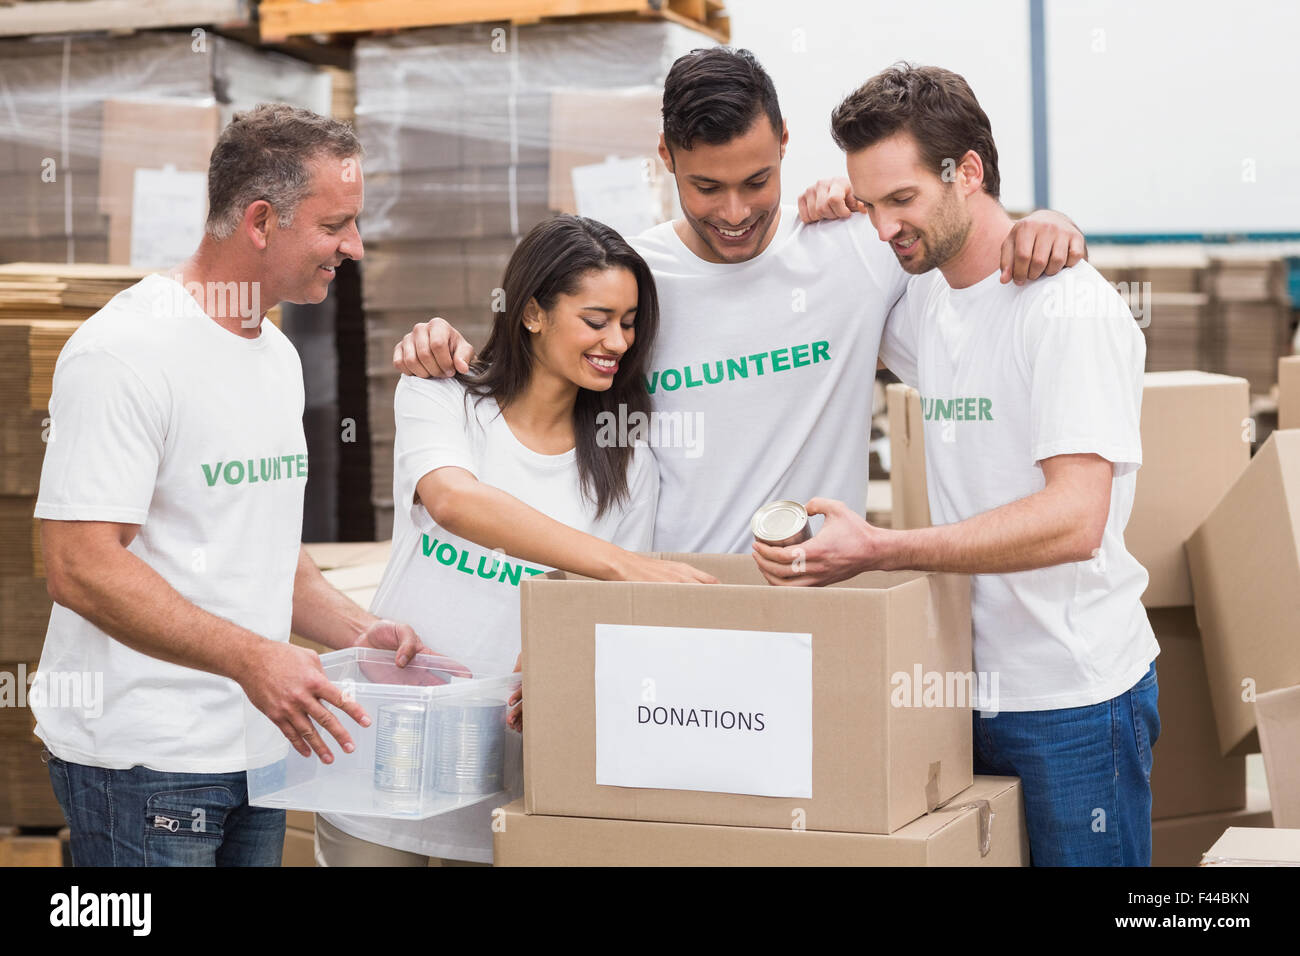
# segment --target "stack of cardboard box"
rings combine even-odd
[[[525,797],[495,813],[494,851],[497,865],[1026,865],[1029,855],[1018,779],[971,776],[971,667],[969,579],[958,575],[873,572],[824,590],[768,588],[748,555],[671,555],[707,570],[723,583],[703,589],[686,585],[598,582],[559,572],[526,580],[521,587],[525,713],[524,758]],[[779,680],[752,679],[743,661],[767,660],[779,646]],[[697,646],[698,653],[683,654],[679,642]],[[615,648],[638,648],[630,659]]]
[[[1274,383],[1279,359],[1290,352],[1289,331],[1291,304],[1286,289],[1286,262],[1279,257],[1246,258],[1222,255],[1215,258],[1206,276],[1214,315],[1213,351],[1216,370],[1245,378],[1250,382],[1252,394],[1267,394]]]
[[[654,212],[647,224],[664,220],[671,213],[669,178],[656,157],[662,82],[675,56],[701,44],[700,36],[675,23],[582,23],[514,27],[487,24],[426,30],[359,42],[356,49],[357,130],[366,148],[367,201],[362,226],[367,245],[362,270],[366,333],[371,469],[376,538],[389,536],[392,524],[393,346],[415,324],[438,314],[452,323],[477,347],[484,345],[495,314],[504,310],[502,283],[505,267],[520,237],[555,211],[593,213],[589,202],[580,209],[574,198],[572,170],[614,158],[640,161],[647,173],[642,184]]]

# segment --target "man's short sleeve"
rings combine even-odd
[[[408,509],[417,528],[428,531],[433,525],[427,510],[415,500],[417,484],[424,476],[441,467],[459,467],[473,474],[477,472],[476,458],[468,430],[472,397],[467,395],[463,386],[454,380],[420,379],[404,374],[397,385],[394,400],[395,422],[394,475],[395,507]]]
[[[1035,463],[1061,454],[1096,454],[1113,463],[1116,478],[1134,471],[1141,465],[1140,409],[1146,344],[1125,302],[1096,274],[1088,279],[1097,285],[1091,296],[1078,293],[1079,275],[1058,281],[1059,289],[1047,289],[1030,303],[1024,326],[1024,345],[1031,381],[1031,452]]]
[[[120,358],[104,350],[87,350],[68,357],[57,363],[50,406],[50,431],[44,459],[35,517],[43,519],[73,521],[100,521],[142,525],[147,519],[164,450],[166,421],[157,401],[139,374]]]
[[[889,312],[883,329],[879,353],[879,360],[904,383],[913,387],[919,386],[918,360],[917,356],[919,335],[918,320],[915,314],[921,295],[920,291],[914,291],[913,284],[909,283],[904,292]]]

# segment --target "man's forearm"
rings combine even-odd
[[[306,550],[301,548],[295,577],[293,598],[292,631],[302,637],[335,649],[350,647],[365,630],[378,619],[339,591],[326,580]]]
[[[60,590],[54,599],[126,646],[157,659],[223,676],[241,683],[260,645],[268,639],[198,607],[182,596],[148,564],[124,548],[104,547],[85,554],[70,567],[60,569]]]
[[[1029,570],[1088,559],[1092,552],[1091,543],[1086,540],[1079,521],[1062,494],[1043,491],[957,523],[927,528],[891,532],[886,566],[892,569],[916,569],[962,573],[1007,573]]]

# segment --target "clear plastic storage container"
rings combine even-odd
[[[356,750],[346,754],[333,737],[318,728],[334,755],[334,763],[326,765],[314,754],[303,758],[269,719],[246,701],[246,739],[249,757],[248,783],[250,803],[257,806],[414,819],[421,819],[480,802],[505,790],[506,753],[519,751],[517,744],[508,747],[507,700],[520,683],[519,673],[502,674],[478,662],[419,654],[404,669],[395,666],[395,652],[351,647],[320,656],[327,677],[367,712],[372,724],[364,728],[346,714],[330,707],[351,736]]]

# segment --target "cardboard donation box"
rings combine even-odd
[[[1196,371],[1170,371],[1145,374],[1141,414],[1142,466],[1138,471],[1134,503],[1124,536],[1127,549],[1147,570],[1151,579],[1142,601],[1147,608],[1180,607],[1193,603],[1183,545],[1249,463],[1250,441],[1243,437],[1249,415],[1249,387],[1246,380]]]
[[[969,787],[946,804],[889,835],[647,822],[525,814],[522,800],[506,806],[494,831],[494,862],[500,866],[1029,866],[1029,852],[1020,782],[1017,778],[977,776]]]
[[[1192,608],[1151,609],[1148,613],[1161,651],[1156,661],[1159,687],[1160,734],[1154,746],[1151,778],[1152,820],[1242,808],[1247,804],[1245,756],[1221,757],[1201,642]]]
[[[1201,866],[1285,866],[1300,867],[1300,829],[1229,827],[1204,856]]]
[[[1260,743],[1273,813],[1273,822],[1277,827],[1300,828],[1300,685],[1259,694],[1255,702]]]
[[[1300,430],[1274,431],[1233,486],[1187,543],[1198,622],[1201,632],[1221,753],[1242,754],[1259,750],[1254,699],[1263,692],[1300,684]]]
[[[958,794],[972,783],[971,704],[979,683],[972,671],[968,577],[917,572],[872,572],[828,588],[768,587],[749,555],[668,555],[716,575],[721,585],[598,582],[556,571],[521,583],[522,634],[528,731],[524,738],[526,813],[739,826],[890,833]]]

